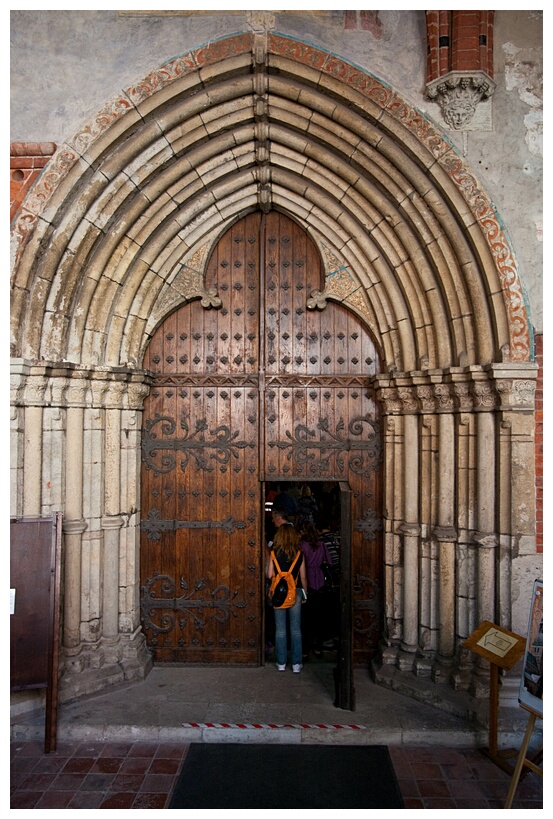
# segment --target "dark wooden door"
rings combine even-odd
[[[324,288],[320,256],[312,241],[294,221],[273,211],[265,216],[254,212],[235,224],[220,240],[210,260],[205,285],[216,289],[222,303],[221,309],[205,309],[198,300],[185,304],[168,317],[157,330],[145,355],[144,368],[154,372],[154,385],[145,405],[142,450],[141,551],[142,623],[157,662],[259,663],[262,658],[263,573],[265,558],[262,536],[262,481],[348,480],[352,489],[352,549],[354,660],[364,662],[374,650],[381,632],[380,594],[382,567],[379,482],[380,440],[376,407],[369,380],[379,365],[374,345],[359,319],[342,306],[329,302],[324,311],[306,309],[312,290]]]

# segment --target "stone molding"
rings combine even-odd
[[[146,373],[134,370],[119,368],[84,368],[71,365],[66,367],[60,366],[33,365],[16,359],[12,363],[12,370],[10,380],[12,406],[71,407],[141,410],[149,389],[150,376]]]
[[[447,412],[471,412],[501,410],[518,411],[534,411],[538,366],[530,363],[526,365],[500,365],[480,368],[452,369],[424,373],[378,375],[373,381],[385,415],[436,414]]]

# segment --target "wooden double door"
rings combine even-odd
[[[265,485],[294,482],[347,482],[351,489],[351,590],[353,662],[365,663],[374,652],[382,629],[382,549],[380,480],[381,436],[370,378],[380,367],[375,347],[362,322],[343,306],[329,301],[324,310],[306,308],[312,291],[325,289],[320,254],[305,232],[294,221],[275,211],[264,215],[255,211],[239,221],[221,238],[210,259],[205,281],[206,289],[215,288],[223,306],[206,310],[199,300],[187,302],[166,318],[150,341],[143,367],[154,374],[153,386],[145,405],[142,435],[141,504],[141,617],[146,638],[157,662],[259,664],[263,660],[264,575],[267,552],[264,528]]]

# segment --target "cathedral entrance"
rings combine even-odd
[[[222,237],[213,252],[204,277],[206,289],[214,288],[222,302],[220,309],[205,309],[200,301],[187,302],[166,318],[150,341],[142,366],[154,374],[151,392],[145,404],[142,437],[141,507],[141,620],[155,662],[260,664],[264,654],[265,485],[280,482],[347,482],[351,488],[351,635],[353,663],[366,663],[375,650],[382,630],[381,430],[370,377],[379,372],[379,358],[372,339],[360,320],[343,306],[329,302],[324,310],[308,310],[307,302],[313,290],[324,290],[322,263],[316,246],[301,227],[276,210],[265,215],[255,211],[236,223]]]

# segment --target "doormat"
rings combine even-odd
[[[405,808],[387,746],[310,745],[304,744],[290,745],[272,744],[213,743],[192,743],[186,756],[169,805],[170,809],[188,808],[203,809],[268,809],[273,808],[376,809]]]

